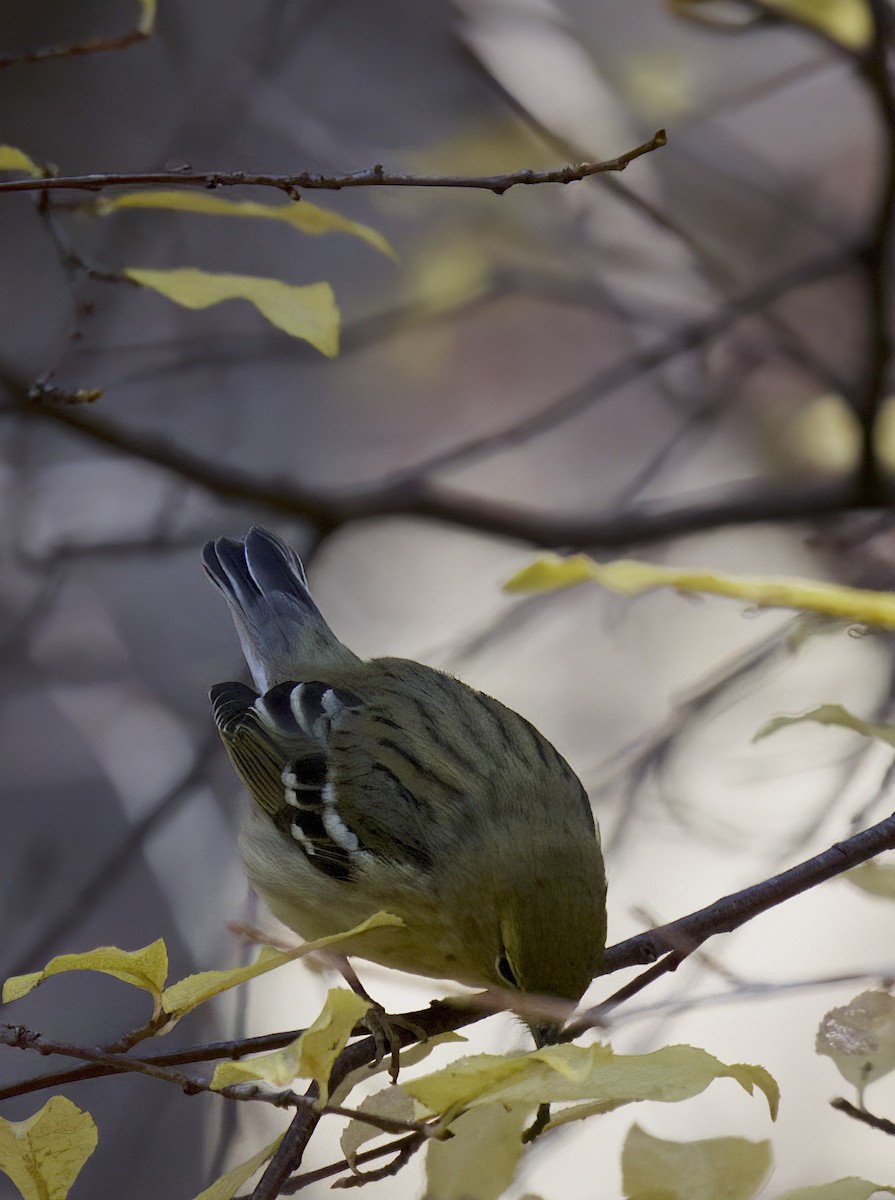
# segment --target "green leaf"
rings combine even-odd
[[[351,930],[305,943],[290,951],[276,951],[269,947],[263,947],[257,960],[248,966],[219,970],[210,970],[191,975],[167,987],[162,995],[162,1010],[170,1016],[163,1032],[168,1031],[187,1013],[218,994],[287,963],[319,950],[341,943],[382,927],[403,925],[401,919],[388,913],[378,912]]]
[[[825,1014],[819,1026],[816,1041],[817,1054],[830,1056],[844,1078],[855,1086],[858,1092],[859,1104],[863,1106],[863,1092],[868,1084],[895,1070],[895,998],[883,991],[869,990],[858,995],[845,1006],[833,1008]]]
[[[664,587],[670,587],[686,594],[697,593],[715,594],[741,600],[758,607],[786,608],[817,612],[843,620],[895,629],[895,594],[843,586],[795,577],[733,576],[704,569],[668,567],[631,560],[619,560],[601,564],[582,554],[565,557],[545,555],[513,576],[504,586],[508,592],[545,592],[573,586],[586,581],[594,581],[612,591],[626,595],[636,595]]]
[[[353,1029],[369,1009],[369,1003],[348,989],[336,988],[330,990],[322,1011],[311,1026],[299,1037],[285,1047],[253,1058],[223,1062],[216,1067],[211,1083],[211,1088],[216,1089],[248,1081],[263,1080],[277,1087],[285,1087],[297,1078],[315,1079],[320,1087],[320,1104],[327,1103],[327,1084],[333,1063],[347,1043]]]
[[[629,1200],[752,1200],[769,1174],[772,1166],[771,1144],[767,1141],[755,1143],[741,1137],[725,1137],[689,1142],[674,1142],[653,1137],[635,1124],[628,1134],[622,1153],[623,1191]]]
[[[439,1071],[404,1083],[404,1088],[432,1113],[441,1113],[499,1100],[505,1103],[523,1103],[534,1106],[542,1102],[592,1101],[613,1106],[640,1100],[679,1101],[701,1093],[715,1078],[734,1078],[750,1095],[756,1086],[765,1094],[773,1118],[776,1114],[779,1095],[776,1083],[763,1067],[741,1064],[725,1065],[702,1049],[684,1045],[666,1047],[645,1055],[617,1055],[609,1046],[597,1044],[587,1047],[571,1045],[550,1046],[527,1054],[488,1055],[484,1054],[462,1058]]]
[[[222,1175],[206,1189],[196,1196],[193,1200],[231,1200],[247,1180],[251,1178],[260,1167],[270,1159],[279,1147],[284,1135],[280,1134],[269,1144],[245,1161]]]
[[[895,1186],[872,1183],[858,1177],[846,1177],[831,1183],[802,1187],[788,1191],[780,1196],[777,1200],[868,1200],[877,1192],[887,1192],[895,1196]]]
[[[10,1178],[25,1200],[64,1200],[86,1161],[94,1151],[98,1140],[97,1129],[92,1117],[63,1096],[53,1096],[35,1115],[19,1123],[0,1118],[0,1170]]]
[[[432,1140],[429,1145],[426,1160],[427,1191],[425,1200],[498,1200],[513,1181],[524,1148],[520,1137],[530,1115],[531,1106],[527,1104],[506,1105],[498,1102],[478,1107],[461,1115],[450,1126],[452,1137],[444,1141]]]
[[[2,1003],[8,1003],[23,997],[49,977],[71,971],[92,970],[107,974],[150,992],[153,996],[156,1016],[160,1012],[162,996],[168,970],[167,947],[162,938],[141,949],[131,952],[114,947],[103,947],[87,952],[62,955],[53,958],[43,970],[7,979],[2,989]]]
[[[244,200],[230,200],[204,192],[188,190],[151,190],[124,194],[98,200],[90,207],[99,216],[105,216],[115,211],[131,208],[162,209],[229,217],[255,218],[278,221],[308,235],[320,235],[328,233],[345,233],[359,238],[380,252],[394,259],[396,255],[387,240],[374,229],[338,214],[325,210],[305,200],[276,205]]]
[[[340,318],[331,286],[324,282],[303,286],[291,285],[275,279],[242,275],[209,273],[196,268],[165,270],[126,268],[121,273],[139,285],[155,291],[176,303],[191,309],[203,309],[228,300],[239,299],[249,302],[272,324],[291,336],[307,341],[327,357],[334,357],[338,352]]]
[[[44,174],[43,169],[22,151],[8,144],[0,144],[0,172],[9,172],[24,173],[33,177],[39,177]]]
[[[880,740],[895,748],[895,726],[868,722],[856,717],[841,705],[833,704],[825,704],[803,714],[777,717],[764,724],[753,737],[753,741],[758,741],[786,727],[803,722],[811,722],[829,726],[839,726],[856,732],[865,737]]]

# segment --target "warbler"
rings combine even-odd
[[[343,951],[402,971],[577,1001],[599,969],[606,933],[606,883],[598,833],[583,785],[549,741],[515,711],[443,672],[406,659],[383,657],[364,662],[336,638],[311,598],[301,560],[280,538],[254,526],[242,542],[222,537],[204,547],[203,564],[229,605],[255,688],[236,682],[218,683],[210,692],[214,718],[233,765],[252,797],[239,838],[247,877],[278,919],[307,940],[343,932],[383,909],[401,918],[404,926],[380,928],[346,942]]]

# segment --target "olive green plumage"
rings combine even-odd
[[[248,876],[277,917],[307,939],[342,932],[381,909],[403,918],[404,928],[379,929],[345,945],[346,952],[407,971],[577,1000],[597,971],[605,942],[605,874],[590,806],[581,783],[551,744],[519,714],[448,675],[408,660],[388,658],[362,662],[334,637],[311,599],[299,559],[276,536],[256,526],[242,543],[221,539],[205,547],[205,568],[226,597],[259,692],[238,683],[219,684],[211,692],[215,720],[235,768],[253,798],[240,839]]]

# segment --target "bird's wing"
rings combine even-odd
[[[348,878],[367,856],[423,871],[430,866],[425,805],[412,794],[395,771],[379,761],[370,734],[368,706],[354,692],[322,681],[284,682],[262,696],[240,683],[217,684],[211,691],[214,718],[234,766],[253,798],[314,866],[336,878]]]

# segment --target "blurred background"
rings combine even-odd
[[[217,740],[205,696],[212,682],[246,676],[227,611],[198,562],[204,540],[267,523],[305,554],[314,595],[336,632],[361,655],[407,655],[455,673],[525,714],[553,740],[586,782],[604,833],[612,942],[779,871],[886,814],[890,753],[841,730],[796,726],[756,745],[751,738],[768,718],[830,702],[885,720],[892,694],[888,637],[666,592],[626,601],[590,586],[526,600],[503,595],[501,585],[543,546],[765,574],[786,573],[892,588],[895,541],[861,442],[888,389],[886,260],[895,136],[878,49],[854,25],[817,30],[774,19],[788,5],[555,0],[166,1],[153,38],[120,51],[13,64],[0,72],[4,140],[63,173],[191,170],[340,173],[368,169],[489,175],[620,155],[666,127],[670,144],[615,175],[506,192],[397,188],[305,193],[314,203],[381,231],[396,260],[349,236],[306,237],[280,224],[153,210],[94,215],[86,192],[0,195],[0,497],[0,794],[0,975],[35,970],[58,953],[167,939],[175,977],[250,956],[227,922],[271,925],[249,896],[234,844],[243,797]],[[625,1008],[607,1036],[626,1053],[688,1040],[727,1061],[764,1063],[784,1089],[779,1124],[729,1081],[682,1105],[639,1107],[636,1120],[662,1138],[773,1137],[776,1169],[766,1194],[852,1174],[892,1182],[891,1144],[828,1107],[847,1087],[813,1044],[822,1013],[894,971],[891,903],[837,880],[724,938]],[[96,1117],[101,1138],[72,1195],[188,1198],[282,1127],[284,1117],[130,1076],[75,1084],[65,1093]],[[237,301],[195,312],[103,274],[184,266],[332,285],[342,316],[342,352],[331,361]],[[619,1146],[635,1117],[626,1108],[533,1147],[515,1192],[579,1200],[620,1194]],[[145,997],[101,976],[64,975],[2,1014],[61,1041],[107,1043],[146,1018]],[[315,1016],[332,976],[298,964],[206,1007],[170,1035],[171,1046],[301,1026]],[[126,32],[140,15],[121,0],[6,0],[0,25],[4,55]],[[419,1007],[450,988],[366,968],[363,981],[388,1008]],[[497,1017],[469,1030],[473,1048],[524,1046],[521,1026]],[[0,1076],[7,1083],[58,1064],[4,1048]],[[340,1159],[335,1124],[313,1141],[309,1167]],[[418,1163],[370,1196],[419,1195]],[[21,1121],[46,1099],[42,1092],[5,1102],[2,1115]],[[868,1106],[895,1118],[892,1080],[873,1085]],[[279,201],[271,190],[240,188],[225,197]],[[839,4],[848,21],[889,5]],[[596,981],[594,1002],[624,981]]]

